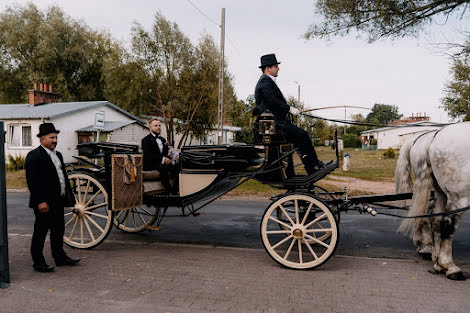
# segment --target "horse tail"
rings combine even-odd
[[[409,140],[401,148],[399,153],[399,157],[397,162],[395,175],[396,191],[397,193],[401,193],[412,192],[411,166],[410,159],[410,152],[414,142],[413,140]]]
[[[418,162],[417,170],[415,173],[415,178],[414,191],[411,205],[407,216],[422,215],[428,211],[430,194],[433,182],[432,175],[432,169],[426,152]],[[397,230],[406,235],[413,237],[421,220],[419,219],[404,219]]]

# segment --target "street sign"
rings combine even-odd
[[[95,113],[95,120],[94,127],[97,129],[104,129],[105,119],[105,112],[100,110],[97,110]]]

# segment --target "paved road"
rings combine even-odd
[[[237,199],[235,200],[219,200],[203,209],[203,214],[198,216],[176,217],[165,217],[162,223],[162,230],[135,234],[126,233],[114,228],[107,240],[151,242],[190,243],[223,246],[262,248],[259,232],[259,226],[262,215],[269,203],[265,201],[246,201]],[[399,223],[399,219],[383,216],[360,215],[354,212],[349,212],[341,216],[339,245],[335,255],[342,255],[366,257],[377,257],[411,259],[415,257],[415,250],[410,240],[395,232]],[[32,234],[33,215],[26,205],[28,197],[27,193],[7,193],[9,233]],[[470,214],[465,214],[454,241],[454,258],[459,265],[470,265]],[[175,208],[169,208],[168,215],[175,215],[181,212]]]

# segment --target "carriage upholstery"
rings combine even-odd
[[[192,146],[183,147],[181,153],[180,160],[182,170],[189,169],[224,169],[230,171],[244,171],[251,167],[260,165],[265,161],[259,154],[260,150],[253,145],[241,144],[224,144],[222,145],[214,145]]]
[[[150,171],[143,171],[143,191],[144,195],[151,195],[161,193],[166,191],[166,190],[162,183],[160,179],[160,172],[157,170],[154,170]]]

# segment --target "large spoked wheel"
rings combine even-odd
[[[68,245],[77,248],[89,249],[97,246],[108,236],[112,225],[112,212],[109,207],[107,191],[101,183],[96,178],[84,173],[73,173],[69,175],[69,179],[76,202],[74,207],[66,207],[64,213],[65,230],[64,235],[64,242]]]
[[[260,229],[263,245],[270,256],[277,262],[286,267],[296,269],[309,269],[319,266],[328,260],[334,252],[337,246],[339,235],[336,219],[330,209],[323,202],[308,195],[295,194],[286,196],[272,203],[266,210],[263,216]],[[282,212],[280,219],[278,215],[278,210]]]
[[[126,232],[139,232],[150,228],[157,219],[159,211],[159,207],[154,207],[142,206],[142,207],[130,209],[131,210],[123,210],[116,214],[114,220],[114,225],[120,229]]]

